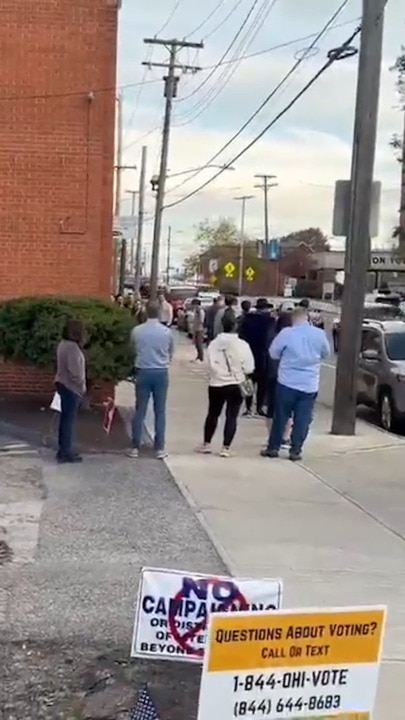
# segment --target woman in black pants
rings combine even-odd
[[[221,457],[229,457],[231,445],[237,429],[237,420],[242,400],[240,386],[246,378],[254,372],[254,359],[249,345],[238,337],[236,320],[233,312],[225,312],[221,322],[223,330],[210,344],[207,353],[209,372],[209,386],[208,391],[209,405],[204,427],[204,440],[202,445],[198,447],[195,451],[205,454],[211,453],[211,442],[216,430],[219,418],[225,405],[225,424]]]

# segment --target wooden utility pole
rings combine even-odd
[[[247,201],[255,197],[252,195],[243,195],[245,196],[234,197],[235,200],[241,201],[241,223],[240,228],[239,251],[238,262],[239,266],[238,273],[238,293],[239,297],[242,295],[243,291],[244,253],[245,245],[245,227],[246,205]]]
[[[269,189],[278,186],[278,182],[269,183],[270,180],[274,180],[277,176],[270,174],[255,174],[255,178],[263,180],[263,185],[258,185],[254,186],[260,188],[264,190],[264,227],[265,237],[266,259],[268,259],[269,233],[269,222],[268,199],[268,193]]]
[[[137,234],[137,238],[135,262],[134,285],[134,291],[139,294],[142,271],[142,249],[143,235],[144,213],[145,187],[147,156],[147,146],[142,146],[141,162],[141,166],[139,182],[139,194],[138,213]]]
[[[130,269],[130,274],[132,275],[134,274],[135,252],[135,227],[134,227],[130,241],[130,251],[129,255],[130,261],[129,265]],[[135,218],[136,212],[136,196],[138,195],[138,191],[129,190],[125,191],[131,196],[131,216]]]
[[[332,426],[332,433],[339,435],[355,435],[357,395],[357,371],[361,342],[362,324],[366,279],[370,258],[370,220],[372,204],[372,189],[376,142],[382,54],[384,11],[386,0],[363,0],[363,8],[353,145],[351,179],[351,195],[349,229],[346,245],[345,273],[335,390]]]
[[[179,78],[176,74],[176,70],[195,73],[202,68],[177,63],[177,52],[182,48],[202,49],[204,44],[177,40],[166,40],[155,38],[145,38],[144,42],[148,44],[166,46],[169,50],[169,63],[152,63],[148,62],[142,63],[150,67],[163,67],[169,71],[164,78],[164,87],[165,107],[159,175],[156,197],[151,264],[150,295],[152,299],[156,299],[158,287],[160,246],[162,219],[167,171],[172,105],[173,98],[177,97],[177,89]]]

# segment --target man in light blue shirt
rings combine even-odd
[[[274,458],[278,456],[287,422],[292,416],[293,428],[291,437],[290,460],[296,461],[301,459],[302,448],[308,433],[312,418],[315,401],[318,393],[321,363],[330,353],[330,348],[325,331],[308,323],[307,309],[298,306],[293,313],[293,325],[284,329],[274,338],[269,351],[271,359],[279,361],[274,418],[266,450],[262,451],[263,456]]]
[[[174,345],[171,330],[159,322],[159,305],[155,302],[149,301],[146,307],[147,322],[135,327],[131,333],[131,342],[135,355],[135,383],[136,403],[132,429],[132,449],[129,453],[130,457],[137,458],[139,454],[147,408],[151,395],[153,399],[155,418],[155,433],[154,446],[158,459],[164,459],[167,454],[165,450],[166,405],[168,386],[168,370],[173,354]]]

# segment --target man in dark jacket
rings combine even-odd
[[[214,331],[215,319],[217,314],[221,307],[222,298],[219,296],[213,299],[212,305],[207,308],[205,315],[205,325],[207,332],[207,345],[214,339]]]
[[[268,302],[265,298],[258,298],[256,305],[256,311],[245,314],[240,326],[239,336],[248,343],[252,351],[255,361],[255,371],[252,379],[256,385],[256,402],[257,414],[261,416],[265,415],[263,407],[266,398],[267,388],[268,352],[270,341],[274,332],[275,320],[269,313],[270,306]],[[252,408],[253,398],[247,398],[245,416],[252,416]]]

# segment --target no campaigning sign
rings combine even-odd
[[[204,575],[173,570],[142,568],[138,594],[131,652],[131,656],[194,662],[203,662],[209,614],[219,612],[225,612],[277,610],[281,608],[283,585],[280,579],[242,579]]]

